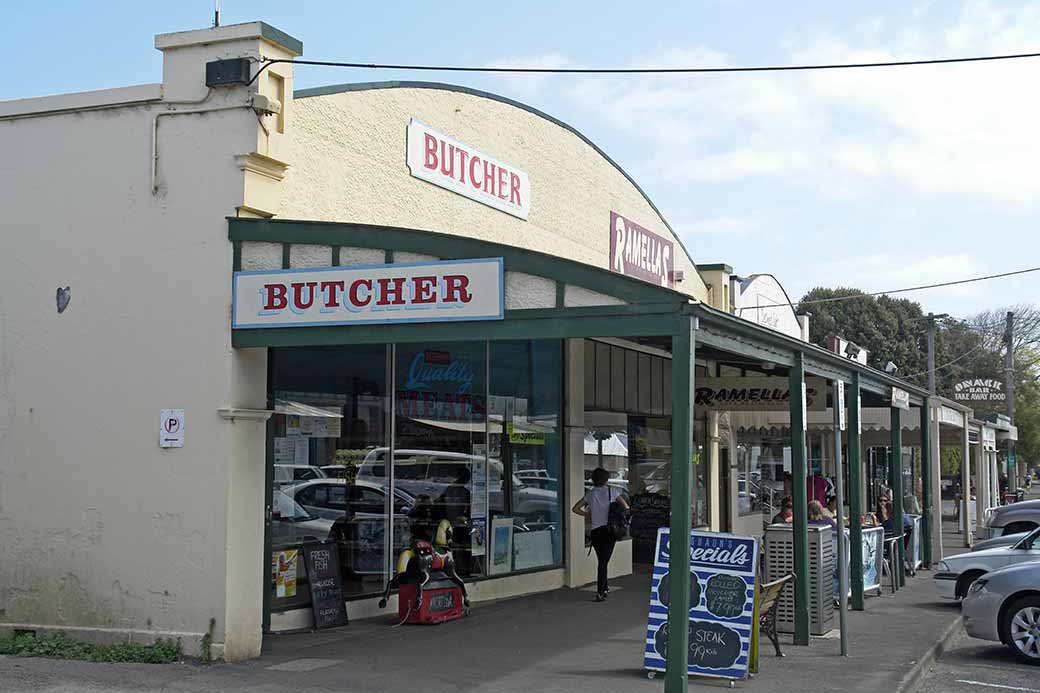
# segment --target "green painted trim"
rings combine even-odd
[[[847,401],[848,415],[848,429],[847,450],[849,469],[850,491],[849,490],[851,588],[852,594],[851,606],[853,610],[864,610],[864,604],[862,538],[862,523],[863,507],[862,502],[864,483],[863,476],[861,426],[859,400],[861,393],[859,373],[853,373]]]
[[[241,271],[242,267],[242,249],[240,241],[232,241],[232,247],[233,255],[232,259],[233,271]]]
[[[688,640],[690,565],[690,548],[688,538],[691,529],[692,465],[694,450],[693,444],[695,351],[695,318],[685,314],[680,321],[678,334],[672,338],[672,423],[671,493],[670,536],[683,538],[671,541],[668,564],[671,598],[668,607],[669,648],[666,657],[665,693],[686,693],[688,689]]]
[[[394,261],[394,251],[391,249],[384,249],[384,260],[385,264],[392,264]]]
[[[889,460],[889,485],[892,490],[892,507],[894,519],[894,527],[902,527],[903,508],[902,471],[902,431],[901,410],[897,407],[891,407],[891,452]],[[896,542],[898,558],[897,565],[891,567],[893,574],[897,579],[897,584],[902,587],[905,582],[905,574],[903,568],[905,564],[905,548],[902,541]]]
[[[291,243],[282,243],[282,269],[287,269],[291,268]]]
[[[794,628],[794,645],[808,645],[810,637],[809,628],[809,560],[807,522],[807,491],[806,487],[807,465],[806,435],[800,395],[804,381],[804,358],[799,351],[795,356],[795,362],[789,372],[789,384],[791,395],[789,401],[791,446],[792,450],[793,541],[795,578],[794,585]]]
[[[337,245],[333,245],[331,249],[332,251],[332,255],[331,262],[332,266],[340,266],[341,246]]]
[[[284,32],[264,22],[260,22],[261,33],[261,37],[284,48],[296,56],[303,55],[303,42]]]
[[[933,465],[932,457],[930,407],[927,399],[920,410],[920,435],[922,486],[923,501],[921,526],[922,530],[922,560],[924,569],[931,569],[933,557],[932,552],[933,523],[932,516],[933,500],[932,491]]]
[[[591,148],[612,166],[639,192],[671,234],[690,262],[696,266],[691,255],[680,237],[647,194],[632,177],[621,166],[590,139],[574,127],[552,116],[529,105],[500,95],[463,86],[444,83],[421,81],[384,81],[374,82],[349,83],[296,90],[293,98],[300,99],[345,93],[389,89],[425,89],[455,92],[499,102],[523,110],[548,121],[570,132]]]
[[[565,298],[566,294],[566,284],[561,281],[556,281],[555,284],[556,293],[555,304],[557,308],[564,308],[566,300]]]
[[[576,285],[630,302],[658,303],[662,302],[687,303],[691,298],[668,288],[657,286],[582,263],[526,249],[469,238],[413,229],[360,224],[287,220],[229,218],[229,236],[232,240],[324,245],[338,245],[415,252],[446,259],[490,257],[503,257],[506,270],[533,274]]]
[[[463,322],[405,323],[378,325],[252,329],[233,330],[231,343],[235,348],[310,346],[392,343],[420,343],[432,341],[543,339],[562,339],[584,337],[632,337],[676,334],[682,317],[675,311],[657,312],[644,306],[608,306],[599,308],[540,309],[507,311],[504,320]]]
[[[861,373],[861,386],[865,390],[888,396],[893,385],[911,393],[911,404],[918,406],[928,394],[927,390],[889,375],[868,366],[864,366],[818,346],[764,327],[701,303],[690,305],[687,309],[697,315],[703,324],[715,325],[722,333],[748,340],[761,346],[765,344],[771,345],[768,349],[777,349],[789,353],[799,352],[804,355],[804,366],[808,373],[832,379],[839,378],[849,382],[853,372]]]
[[[699,272],[712,271],[721,271],[727,273],[732,274],[733,268],[729,265],[725,263],[710,263],[708,264],[696,264],[696,268]]]

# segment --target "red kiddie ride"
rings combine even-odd
[[[410,548],[402,552],[399,558],[397,575],[389,582],[379,603],[380,608],[385,608],[391,589],[399,588],[398,614],[401,623],[434,625],[459,618],[467,612],[469,602],[464,582],[457,574],[450,548],[452,530],[450,522],[442,520],[437,530],[435,544],[421,540],[414,541]]]

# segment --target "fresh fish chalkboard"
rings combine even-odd
[[[348,619],[345,604],[337,545],[333,543],[305,544],[303,549],[310,590],[315,629],[320,629],[347,625]]]

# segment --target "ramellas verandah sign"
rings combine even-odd
[[[778,377],[727,377],[702,377],[695,380],[695,407],[721,411],[787,411],[790,406],[790,390],[788,378]],[[826,410],[826,390],[825,383],[821,378],[805,378],[806,390],[806,410],[821,411]]]

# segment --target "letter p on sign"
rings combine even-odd
[[[159,443],[161,448],[182,448],[184,445],[184,409],[162,409],[160,415],[160,420]]]

